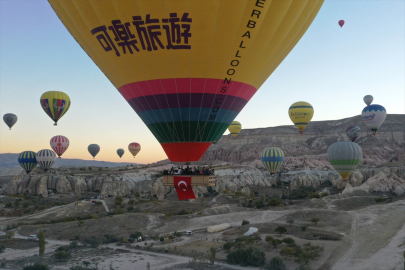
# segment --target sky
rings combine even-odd
[[[46,0],[0,0],[0,114],[15,113],[19,120],[10,132],[4,123],[0,123],[0,153],[19,153],[26,150],[37,151],[50,148],[49,141],[55,134],[69,137],[70,145],[63,158],[93,159],[87,151],[88,144],[97,143],[102,149],[95,159],[116,162],[150,163],[167,158],[160,145],[146,126],[115,88],[76,42],[60,21]],[[235,119],[242,123],[243,130],[292,124],[286,112],[292,103],[303,100],[311,103],[316,111],[312,121],[335,120],[359,115],[364,106],[363,96],[369,94],[374,95],[374,103],[383,105],[389,114],[405,114],[405,0],[372,1],[352,0],[326,0],[309,29],[295,47]],[[39,99],[42,93],[51,90],[67,92],[72,101],[72,106],[56,127],[40,106]],[[142,150],[134,160],[126,148],[131,141],[141,143]],[[123,148],[126,152],[121,159],[116,153],[117,148]],[[345,24],[342,29],[337,22],[345,19]]]

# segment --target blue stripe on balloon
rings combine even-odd
[[[386,111],[386,110],[383,106],[376,104],[371,104],[373,105],[369,105],[364,108],[362,112],[380,111]]]
[[[172,122],[190,121],[213,122],[217,122],[230,124],[237,116],[238,112],[230,110],[221,109],[217,112],[213,112],[213,108],[178,108],[176,109],[172,108],[170,109],[164,109],[150,110],[139,112],[138,114],[143,121],[144,121],[146,125],[157,123]],[[216,115],[215,119],[210,119],[210,115]]]

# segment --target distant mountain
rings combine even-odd
[[[59,159],[58,157],[54,165],[55,167],[72,166],[85,166],[108,167],[114,167],[130,165],[140,165],[135,163],[121,163],[111,162],[92,160],[70,159],[63,158]],[[0,171],[7,169],[17,168],[21,168],[18,162],[18,154],[12,153],[6,153],[4,154],[0,154]]]

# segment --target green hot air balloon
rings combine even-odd
[[[96,155],[97,155],[100,150],[100,146],[96,144],[90,144],[88,147],[88,149],[89,153],[93,156],[93,160],[94,159]]]
[[[125,152],[124,150],[120,148],[121,149],[117,149],[117,153],[119,156],[121,158]]]
[[[361,161],[362,157],[362,151],[361,147],[357,144],[353,142],[336,142],[329,147],[327,151],[327,157],[330,163],[334,168],[341,176],[342,178],[346,180],[358,165]]]

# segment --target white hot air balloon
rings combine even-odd
[[[356,140],[360,135],[360,127],[358,126],[349,126],[345,131],[347,136],[348,136],[349,139],[353,142],[357,141]]]
[[[364,95],[363,101],[367,104],[365,105],[370,105],[373,101],[373,96],[371,95],[367,95],[365,97]]]
[[[36,155],[36,157],[37,161],[41,168],[47,170],[53,165],[57,158],[55,152],[51,151],[53,150],[44,149],[42,150],[40,150]]]
[[[374,137],[377,131],[385,120],[386,116],[387,113],[385,108],[380,105],[374,104],[365,107],[362,112],[362,120],[373,133]]]
[[[327,157],[330,163],[334,168],[341,176],[343,179],[347,179],[361,161],[362,157],[362,151],[361,147],[357,144],[353,142],[337,142],[328,147],[327,153]]]

